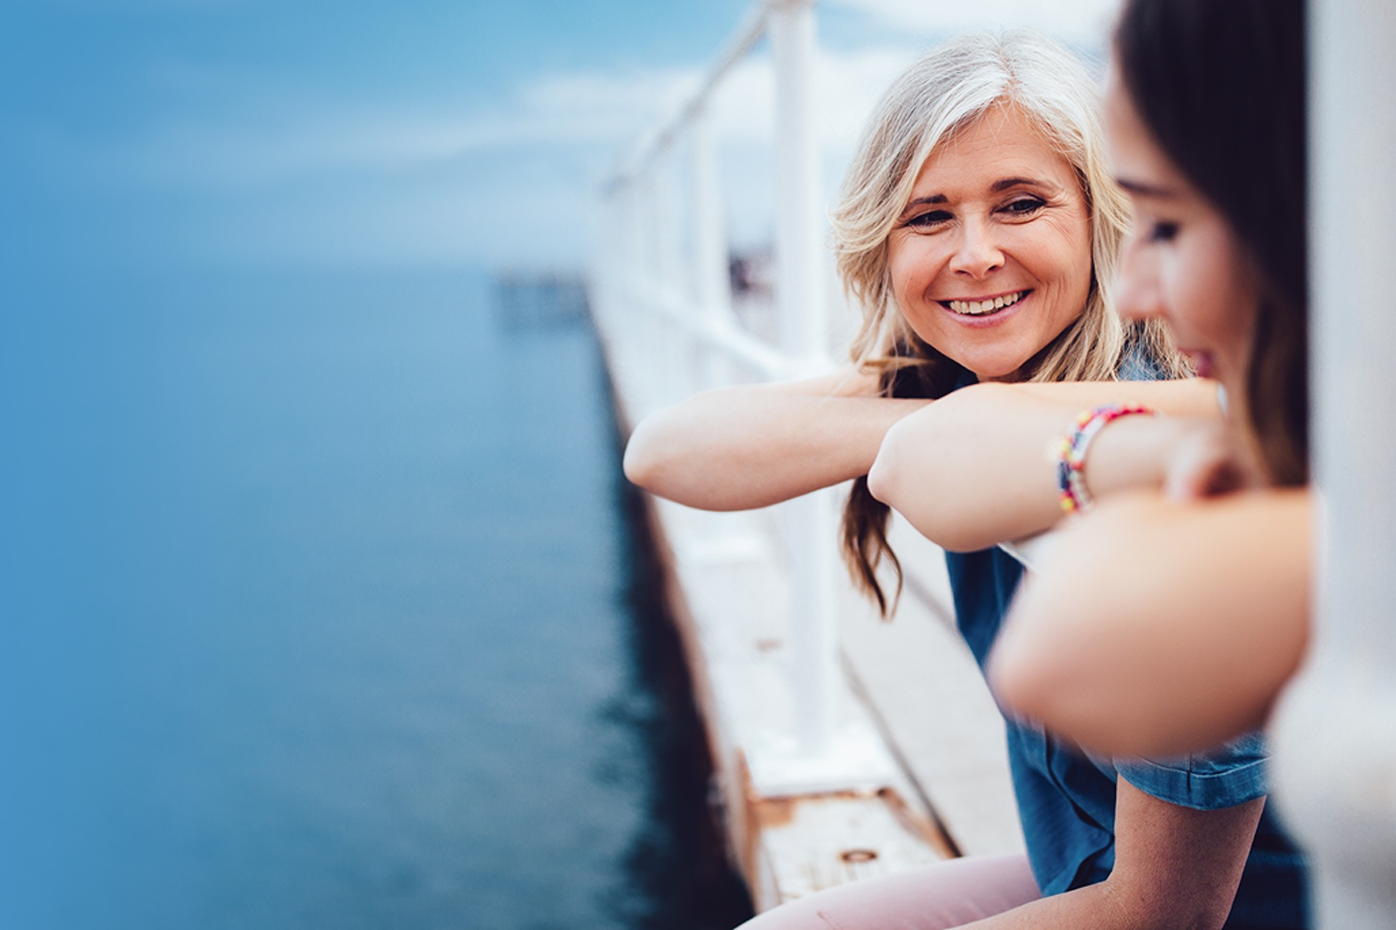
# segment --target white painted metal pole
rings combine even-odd
[[[690,130],[692,169],[692,188],[694,220],[694,292],[707,317],[715,322],[726,322],[731,312],[724,209],[717,160],[707,113],[701,109],[695,113]]]
[[[646,258],[644,245],[646,233],[645,189],[641,178],[632,178],[625,183],[623,198],[625,247],[622,256],[623,267],[617,273],[624,284],[623,297],[624,311],[620,329],[615,337],[618,344],[623,346],[623,357],[633,383],[639,386],[647,386],[648,370],[642,350],[654,325],[651,308],[643,300]],[[639,394],[647,405],[652,394],[642,390]]]
[[[693,241],[692,256],[693,291],[704,318],[713,327],[727,326],[731,321],[732,315],[722,192],[708,113],[701,107],[694,111],[690,132],[691,179]],[[711,388],[726,382],[727,366],[724,354],[715,345],[705,342],[696,347],[698,388]]]
[[[783,346],[796,359],[815,359],[824,354],[825,319],[821,287],[823,215],[819,177],[819,152],[813,117],[813,74],[815,51],[815,26],[811,0],[771,0],[768,30],[773,50],[776,90],[776,246],[777,282]]]
[[[810,0],[773,0],[769,4],[768,32],[772,44],[776,82],[777,236],[776,240],[777,290],[784,348],[800,367],[811,368],[824,356],[825,336],[824,305],[821,288],[823,214],[820,208],[819,154],[812,113],[815,26]],[[802,753],[812,757],[830,752],[838,717],[839,647],[834,578],[837,570],[837,528],[830,491],[793,500],[786,507],[790,599],[789,629],[797,732]]]
[[[1314,862],[1317,925],[1325,930],[1388,928],[1396,921],[1396,566],[1396,368],[1390,357],[1396,346],[1396,315],[1391,308],[1390,268],[1396,251],[1396,175],[1391,170],[1396,144],[1396,62],[1396,7],[1387,0],[1315,0],[1310,6],[1312,275],[1315,471],[1326,507],[1314,636],[1304,671],[1286,692],[1273,724],[1277,802]]]
[[[670,194],[664,175],[665,155],[661,154],[646,170],[644,176],[644,189],[646,193],[646,240],[641,244],[646,252],[644,301],[648,304],[646,311],[650,321],[644,352],[647,360],[647,395],[662,406],[674,403],[676,399],[668,377],[672,364],[672,354],[675,337],[672,328],[664,315],[656,312],[653,304],[657,296],[661,296],[676,269],[673,261],[672,232],[666,225],[671,214]]]
[[[668,306],[683,299],[685,288],[685,273],[678,222],[679,192],[675,190],[675,152],[668,146],[655,160],[650,169],[654,182],[654,241],[657,258],[654,268],[654,290]],[[663,321],[661,341],[652,344],[655,351],[657,396],[664,405],[678,402],[692,392],[692,386],[684,373],[691,343],[690,335],[682,329],[671,325],[667,317],[661,317]]]

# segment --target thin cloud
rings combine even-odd
[[[157,185],[258,187],[343,172],[396,173],[461,159],[476,153],[506,149],[598,145],[617,147],[674,105],[697,80],[697,72],[676,70],[642,75],[588,73],[543,76],[523,85],[500,104],[471,113],[422,110],[411,101],[363,106],[258,86],[254,100],[242,99],[209,108],[221,115],[170,117],[136,137],[117,141],[92,154],[94,164],[123,166],[130,179]]]
[[[943,34],[975,28],[1003,29],[1014,28],[1038,29],[1062,38],[1095,44],[1103,42],[1119,6],[1119,0],[976,0],[972,3],[910,3],[905,0],[825,0],[831,5],[870,15],[894,27],[912,29],[931,34]]]
[[[202,75],[198,95],[211,103],[201,115],[173,117],[119,143],[82,149],[94,171],[116,172],[141,187],[204,193],[217,199],[224,223],[190,212],[181,242],[230,256],[388,262],[475,260],[497,263],[583,263],[592,243],[588,234],[606,178],[653,128],[678,111],[703,78],[704,68],[692,67],[624,71],[591,70],[538,76],[472,112],[412,101],[327,100],[313,93]],[[719,87],[710,104],[711,134],[718,147],[728,224],[734,243],[766,240],[774,218],[774,83],[769,56],[759,54],[742,61]],[[820,49],[814,74],[815,124],[822,149],[825,192],[832,192],[873,107],[892,80],[924,46],[910,27],[899,33],[901,43],[850,50]],[[686,148],[681,139],[671,178],[682,178]]]

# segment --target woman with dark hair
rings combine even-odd
[[[1119,22],[1105,107],[1112,169],[1133,202],[1136,223],[1122,262],[1118,310],[1129,319],[1163,319],[1200,374],[1218,380],[1228,404],[1224,421],[1136,416],[1137,410],[1080,410],[1070,402],[1015,395],[1011,386],[978,386],[907,420],[889,434],[872,475],[873,488],[934,540],[981,545],[1023,537],[1057,524],[1063,513],[1126,490],[1166,491],[1113,502],[1061,533],[1035,565],[995,651],[990,677],[1003,704],[1101,753],[1175,753],[1206,749],[1263,723],[1276,694],[1303,657],[1309,614],[1311,503],[1308,491],[1307,327],[1304,18],[1301,0],[1130,0]],[[1017,486],[1019,506],[986,511],[991,499],[962,476],[980,465],[994,470],[976,477]],[[932,485],[952,488],[942,501],[924,493]],[[1052,439],[1060,444],[1049,462],[1039,451]]]
[[[1187,194],[1210,206],[1223,222],[1237,252],[1235,265],[1255,273],[1256,295],[1232,309],[1233,324],[1248,333],[1243,369],[1234,373],[1235,419],[1255,442],[1268,482],[1282,486],[1300,486],[1308,481],[1307,185],[1303,6],[1300,0],[1229,2],[1186,1],[1128,3],[1115,36],[1115,78],[1108,97],[1116,150],[1132,145],[1134,153],[1166,161],[1150,168],[1181,177]],[[1157,193],[1124,176],[1137,211],[1161,205]],[[1165,309],[1140,308],[1135,317],[1169,316]]]

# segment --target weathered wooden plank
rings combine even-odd
[[[789,731],[793,719],[786,665],[783,577],[769,547],[747,541],[734,529],[713,531],[713,516],[656,500],[650,511],[666,543],[666,571],[671,607],[689,658],[724,804],[724,817],[733,855],[760,909],[859,876],[897,870],[945,858],[953,850],[907,774],[894,766],[861,786],[796,795],[772,794],[751,777],[751,757],[764,751],[762,735]],[[842,701],[846,719],[876,732],[868,711],[851,688]]]
[[[959,850],[966,854],[1022,852],[1024,846],[1007,766],[1002,718],[968,649],[954,629],[942,551],[898,519],[888,534],[908,575],[908,584],[895,618],[883,622],[870,607],[852,603],[844,611],[844,650],[853,674],[913,780]]]

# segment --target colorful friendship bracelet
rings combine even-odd
[[[1109,404],[1084,411],[1078,415],[1073,429],[1063,436],[1057,451],[1058,471],[1058,484],[1061,492],[1060,505],[1065,513],[1084,512],[1094,503],[1087,490],[1084,477],[1084,463],[1089,448],[1095,437],[1104,426],[1114,420],[1124,416],[1139,414],[1156,415],[1154,409],[1141,405],[1125,405]]]

